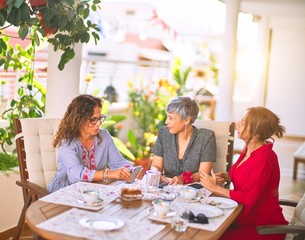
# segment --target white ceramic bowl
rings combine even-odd
[[[187,199],[191,199],[195,198],[198,192],[198,190],[192,187],[187,186],[187,187],[184,188],[182,194],[183,198]]]
[[[84,191],[83,191],[82,195],[85,202],[90,203],[95,203],[99,198],[99,192],[96,190],[86,190]]]
[[[171,209],[172,202],[164,200],[158,199],[156,201],[155,199],[152,203],[154,207],[154,209],[158,215],[164,215],[170,211]]]

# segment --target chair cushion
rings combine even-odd
[[[305,192],[303,196],[300,200],[297,205],[295,209],[293,218],[291,220],[290,224],[295,225],[301,226],[305,226]]]
[[[52,145],[53,137],[57,130],[60,120],[56,118],[28,118],[26,119],[20,119],[22,130],[22,134],[24,138],[24,144],[26,156],[26,160],[29,177],[29,181],[38,185],[44,188],[46,188],[55,175],[57,170],[57,152]]]
[[[234,140],[234,136],[230,136],[230,125],[231,123],[232,122],[203,120],[198,119],[194,122],[194,126],[198,128],[204,128],[209,129],[215,132],[216,143],[217,145],[216,162],[213,162],[213,166],[214,172],[221,172],[226,171],[227,165],[228,143],[228,139]]]

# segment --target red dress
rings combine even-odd
[[[237,161],[232,167],[230,171],[230,178],[234,186],[234,190],[230,190],[230,197],[237,202],[243,204],[244,208],[235,221],[236,228],[231,228],[222,235],[221,239],[266,239],[279,240],[285,238],[285,234],[277,235],[259,235],[256,230],[256,226],[261,225],[277,224],[278,225],[287,225],[288,223],[285,219],[282,213],[282,209],[278,204],[279,196],[278,192],[280,177],[280,171],[277,156],[272,149],[273,145],[272,143],[268,143],[252,152],[249,158],[245,162],[238,166],[247,152],[243,151]]]

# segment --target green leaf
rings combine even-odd
[[[30,26],[35,25],[39,22],[37,18],[31,18],[26,21]]]
[[[40,44],[40,39],[38,34],[37,33],[36,31],[34,34],[34,40],[36,45],[39,46]]]
[[[85,10],[84,8],[83,14],[85,20],[89,15],[90,13],[90,10],[87,8]]]
[[[113,115],[108,118],[107,119],[115,121],[117,123],[122,121],[126,119],[127,117],[124,115]]]
[[[127,137],[129,141],[133,147],[136,147],[137,143],[137,139],[134,133],[130,130],[129,130],[127,134]]]
[[[0,12],[0,26],[3,26],[5,24],[6,20],[5,16]]]
[[[22,4],[24,1],[25,0],[15,0],[14,2],[13,0],[14,7],[19,8]]]
[[[114,142],[116,146],[120,152],[131,160],[134,161],[135,159],[135,157],[131,152],[125,145],[122,141],[115,137],[113,137]]]
[[[21,39],[24,40],[29,32],[29,27],[27,25],[23,24],[22,27],[21,25],[18,31],[18,34]]]

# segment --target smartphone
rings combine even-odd
[[[204,187],[200,184],[198,183],[194,183],[189,185],[188,186],[198,189],[200,189]]]
[[[140,172],[143,168],[142,166],[136,166],[132,168],[131,171],[131,176],[130,180],[126,183],[132,183],[134,182],[136,177]]]
[[[168,185],[169,184],[169,180],[168,182],[164,182],[160,184],[159,183],[159,188],[162,188]]]

